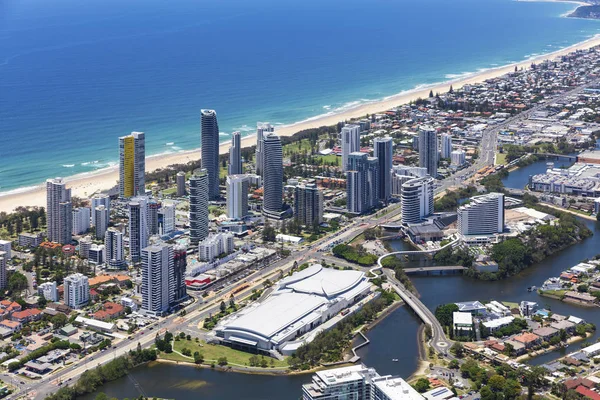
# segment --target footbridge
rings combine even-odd
[[[463,266],[434,266],[430,267],[405,268],[403,269],[406,274],[428,273],[434,273],[438,272],[441,274],[445,272],[462,272],[466,268]]]

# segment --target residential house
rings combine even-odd
[[[514,341],[521,343],[525,346],[526,349],[529,349],[541,344],[541,338],[533,333],[526,332],[521,334],[514,337],[513,338]]]
[[[16,321],[5,320],[1,322],[0,321],[0,326],[5,328],[11,331],[12,333],[17,332],[21,329],[22,325],[21,323]]]
[[[39,309],[35,308],[31,309],[27,309],[22,311],[13,312],[12,316],[10,320],[19,322],[23,324],[41,319],[43,313]]]
[[[552,337],[556,336],[559,334],[559,330],[556,329],[551,327],[543,327],[533,330],[533,334],[537,335],[545,341],[549,341]]]

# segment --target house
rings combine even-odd
[[[559,330],[556,329],[551,327],[544,327],[533,330],[533,334],[537,335],[545,341],[548,341],[553,337],[559,334]]]
[[[521,301],[520,306],[519,304],[519,309],[521,316],[531,318],[533,315],[538,309],[539,308],[537,303],[536,302],[526,301]]]
[[[569,291],[565,293],[564,298],[567,301],[578,302],[576,303],[592,304],[596,301],[595,297],[587,293],[581,293],[573,291]]]
[[[525,353],[526,352],[526,348],[524,344],[523,343],[512,340],[506,340],[504,343],[505,346],[509,346],[508,345],[512,346],[512,352],[516,355],[521,355]]]
[[[560,331],[562,329],[569,333],[573,333],[575,329],[575,325],[574,323],[567,320],[564,320],[560,321],[551,323],[551,327]]]
[[[22,323],[22,324],[41,319],[42,313],[38,308],[32,308],[34,309],[29,309],[21,311],[14,312],[11,317],[11,321],[16,321]]]
[[[575,391],[583,396],[587,399],[588,398],[594,400],[600,400],[600,394],[597,393],[583,386],[579,386]]]
[[[21,323],[16,321],[5,320],[1,322],[0,321],[0,326],[9,329],[12,333],[17,332],[21,329],[22,325]]]
[[[459,308],[460,313],[461,312],[468,312],[474,315],[480,313],[484,313],[486,310],[486,308],[481,302],[477,301],[471,301],[469,302],[465,302],[455,303]]]
[[[117,318],[123,315],[126,309],[121,305],[116,303],[109,302],[103,303],[103,309],[98,311],[93,314],[94,319],[101,320],[99,321],[104,321]]]
[[[541,338],[533,333],[526,332],[521,334],[514,337],[513,336],[513,340],[520,343],[524,345],[526,349],[529,349],[537,345],[541,344]]]

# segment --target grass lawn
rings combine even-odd
[[[507,156],[507,154],[505,153],[497,153],[496,156],[496,165],[503,165],[507,164],[506,160]]]
[[[293,153],[300,153],[305,152],[310,153],[311,149],[310,143],[308,139],[303,139],[303,140],[291,143],[284,146],[283,147],[283,152],[285,155],[289,155]]]
[[[175,341],[174,344],[175,350],[181,352],[182,348],[187,348],[191,350],[192,354],[197,351],[203,355],[206,363],[212,361],[216,361],[221,357],[227,357],[228,363],[245,366],[249,366],[249,359],[253,354],[230,348],[226,346],[211,344],[207,344],[203,341],[198,343],[194,340],[185,340]],[[193,357],[190,358],[182,356],[176,353],[164,354],[166,353],[161,353],[161,358],[163,358],[178,361],[193,361]],[[273,367],[288,367],[287,360],[280,361],[270,357],[265,357],[270,366],[273,359]]]
[[[175,187],[170,188],[162,190],[162,194],[166,196],[167,195],[171,195],[176,193],[177,189],[176,185]]]
[[[341,164],[341,157],[339,157],[333,154],[329,154],[331,155],[319,155],[315,156],[315,159],[320,159],[325,164],[329,164],[334,163],[334,165],[336,165],[340,166]]]

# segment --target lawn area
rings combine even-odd
[[[215,362],[221,357],[227,357],[228,363],[245,366],[249,366],[249,359],[253,354],[230,348],[226,346],[211,344],[207,344],[203,341],[198,343],[194,340],[187,341],[189,340],[174,341],[174,346],[175,350],[180,352],[184,348],[188,348],[192,354],[197,351],[203,355],[206,363]],[[177,361],[182,361],[193,362],[193,357],[189,358],[185,357],[173,352],[169,354],[161,353],[159,357]],[[287,360],[280,361],[270,357],[265,357],[270,366],[273,359],[273,367],[288,367]]]
[[[506,160],[507,156],[507,154],[505,153],[497,153],[496,156],[496,165],[503,165],[507,164]]]
[[[315,159],[322,160],[322,163],[329,164],[333,163],[335,165],[341,165],[341,157],[339,157],[333,154],[329,154],[331,155],[319,155],[315,156]]]
[[[165,196],[171,195],[176,193],[177,189],[177,186],[162,190],[162,194]]]
[[[305,152],[310,153],[311,149],[310,143],[308,139],[303,139],[303,140],[291,143],[284,146],[283,147],[283,151],[284,155],[289,155],[293,153],[300,153]]]

